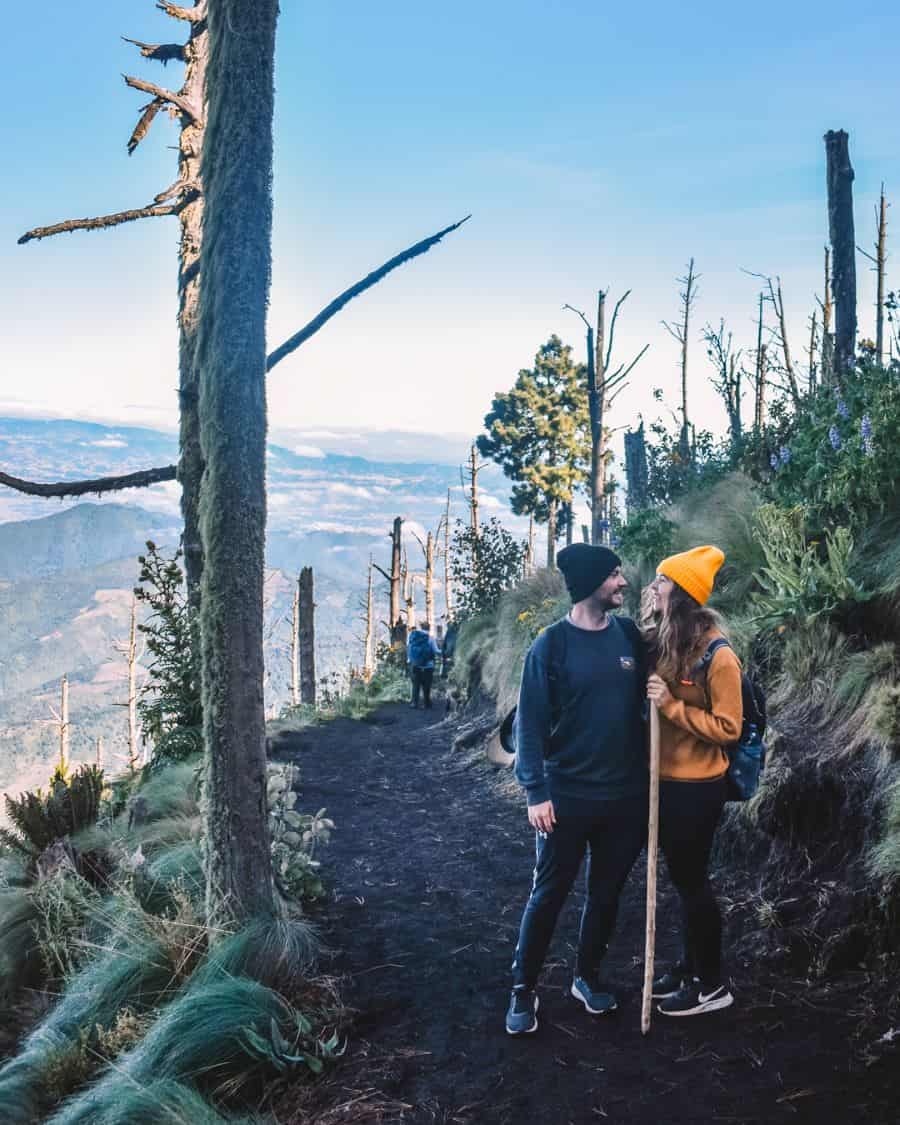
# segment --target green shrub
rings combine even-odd
[[[659,509],[652,508],[639,510],[629,515],[628,522],[620,529],[618,552],[624,561],[636,565],[646,559],[654,568],[664,558],[673,553],[673,546],[676,524]]]
[[[841,527],[826,533],[824,556],[819,542],[806,540],[804,509],[799,507],[787,510],[768,504],[760,507],[756,514],[757,537],[765,555],[766,564],[757,575],[760,590],[752,599],[757,613],[756,620],[762,624],[802,624],[823,616],[827,618],[846,605],[856,605],[872,597],[851,574],[853,539],[848,529]]]
[[[315,858],[316,848],[329,842],[334,823],[324,816],[325,808],[312,815],[299,813],[295,807],[298,795],[294,789],[295,766],[269,763],[267,791],[270,835],[274,874],[278,886],[287,897],[298,901],[317,899],[325,893],[319,873],[320,864]]]
[[[776,498],[783,506],[805,505],[809,510],[813,527],[820,529],[836,524],[856,529],[863,526],[886,511],[895,510],[900,480],[900,465],[895,454],[900,438],[900,370],[895,364],[887,370],[864,362],[854,378],[846,380],[842,389],[821,388],[798,415],[776,414],[770,437],[773,461],[771,487]]]
[[[92,765],[82,765],[73,775],[67,775],[60,766],[55,770],[47,794],[42,791],[26,792],[16,799],[5,795],[6,811],[14,830],[0,829],[0,841],[24,854],[36,857],[54,842],[69,836],[96,822],[99,815],[103,785],[103,771]]]
[[[875,876],[891,880],[900,880],[900,781],[896,781],[890,789],[886,800],[881,839],[869,853],[869,868]]]
[[[451,569],[456,591],[456,614],[462,620],[491,611],[497,604],[503,592],[516,584],[522,575],[526,546],[518,540],[493,516],[488,522],[482,523],[476,535],[473,528],[458,521],[451,546]]]

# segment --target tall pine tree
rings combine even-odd
[[[559,508],[572,502],[576,488],[585,484],[591,455],[590,424],[586,387],[586,367],[572,361],[571,348],[554,335],[537,352],[533,369],[522,369],[510,391],[496,394],[485,420],[486,433],[477,439],[479,452],[498,463],[513,482],[512,507],[517,514],[531,514],[548,528],[547,566],[554,566]]]

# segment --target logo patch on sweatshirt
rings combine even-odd
[[[621,669],[628,671],[634,671],[636,664],[636,660],[632,657],[622,656],[619,658]]]

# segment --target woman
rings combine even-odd
[[[721,960],[721,912],[708,878],[710,851],[726,798],[726,774],[729,762],[724,746],[739,740],[742,723],[741,665],[729,645],[718,647],[704,670],[701,663],[711,642],[724,636],[721,620],[706,604],[725,555],[715,546],[704,546],[664,559],[651,586],[644,631],[654,672],[648,678],[647,696],[659,710],[660,742],[660,843],[671,879],[682,901],[683,953],[681,962],[653,982],[653,994],[663,1015],[692,1016],[729,1007],[734,999],[723,980]]]

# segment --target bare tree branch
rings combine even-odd
[[[188,201],[184,197],[176,202],[163,204],[155,204],[140,208],[92,218],[72,219],[45,227],[36,228],[23,234],[16,242],[20,245],[57,234],[81,230],[101,229],[111,227],[142,218],[173,215]]]
[[[101,478],[90,480],[45,483],[31,482],[0,472],[0,483],[24,494],[45,497],[56,497],[79,496],[87,494],[98,494],[134,487],[142,487],[157,483],[176,479],[176,466],[172,465],[137,472],[122,476]]]
[[[122,75],[126,85],[132,88],[152,95],[156,98],[173,105],[189,116],[194,123],[200,124],[202,119],[200,108],[194,105],[191,101],[180,94],[134,76]]]
[[[382,576],[390,582],[392,579],[390,574],[385,571],[377,564],[376,565],[373,561],[372,565]]]
[[[587,328],[590,329],[591,327],[584,313],[569,304],[565,304],[561,307],[565,310],[573,311],[575,313],[581,318]]]
[[[205,2],[193,8],[185,8],[177,6],[165,0],[158,0],[156,7],[172,17],[187,22],[199,22],[205,19],[207,14],[207,3]]]
[[[137,47],[144,58],[161,62],[164,66],[170,61],[177,61],[184,62],[186,58],[184,45],[171,43],[167,44],[148,44],[122,35],[124,41]]]
[[[463,225],[472,215],[468,216],[403,251],[342,293],[303,328],[271,353],[267,359],[266,368],[268,372],[279,362],[294,351],[313,335],[351,300],[369,289],[402,264],[428,251],[448,234],[453,232]]]
[[[620,308],[630,294],[631,290],[628,290],[620,297],[615,306],[610,323],[609,336],[608,345],[604,365],[604,372],[608,369],[611,357],[616,323]]]
[[[153,121],[158,113],[167,104],[160,98],[155,98],[143,107],[139,118],[131,135],[126,144],[128,154],[132,155],[140,143],[148,133]]]

